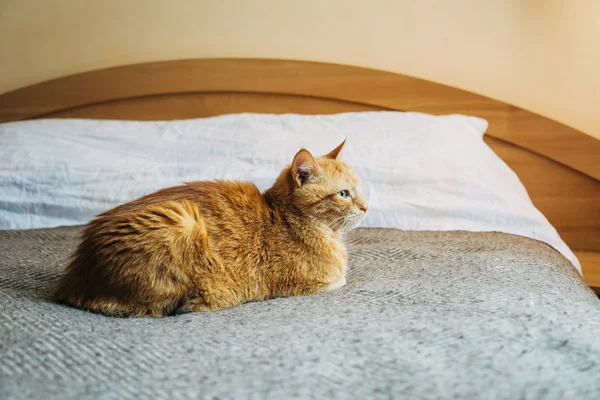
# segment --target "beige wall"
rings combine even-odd
[[[600,1],[595,0],[215,0],[0,0],[0,93],[48,79],[83,71],[129,63],[182,58],[213,57],[268,57],[326,61],[371,67],[399,72],[448,84],[512,103],[555,119],[600,138]]]

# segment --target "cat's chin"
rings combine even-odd
[[[360,226],[360,225],[363,221],[365,216],[364,213],[355,213],[347,217],[345,224],[342,225],[340,231],[342,233],[347,233],[355,229]]]
[[[348,225],[337,229],[333,231],[339,234],[346,234],[350,232],[359,227],[362,220],[361,220],[357,222],[352,224],[353,225]]]

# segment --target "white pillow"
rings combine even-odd
[[[386,112],[363,112],[322,116],[237,114],[201,119],[151,122],[84,120],[38,120],[0,124],[0,229],[25,229],[84,224],[98,213],[161,188],[195,180],[232,179],[254,181],[262,191],[270,186],[281,169],[291,161],[296,151],[303,145],[316,155],[324,154],[348,138],[342,157],[363,179],[365,192],[369,200],[369,213],[362,226],[396,228],[406,230],[445,230],[498,231],[534,238],[553,246],[579,267],[577,259],[545,218],[532,204],[525,189],[515,174],[481,139],[488,125],[484,119],[459,115],[435,116],[418,113]]]

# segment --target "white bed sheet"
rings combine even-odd
[[[317,155],[326,153],[347,137],[348,141],[341,157],[362,176],[370,208],[362,227],[387,227],[408,230],[445,230],[496,231],[515,234],[543,241],[561,252],[580,270],[579,262],[548,221],[532,204],[525,189],[514,173],[482,140],[488,122],[478,118],[456,115],[438,116],[416,113],[384,112],[364,112],[322,116],[235,114],[203,119],[149,122],[84,120],[37,120],[0,124],[0,229],[26,229],[84,224],[101,212],[161,188],[195,180],[228,179],[254,181],[261,190],[270,186],[276,176],[302,145]]]

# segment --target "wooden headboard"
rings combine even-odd
[[[490,124],[484,140],[520,177],[534,203],[556,228],[567,244],[576,252],[584,267],[584,274],[591,285],[600,287],[600,140],[551,120],[511,105],[451,87],[399,74],[343,65],[285,60],[245,59],[196,59],[137,64],[88,72],[49,81],[0,95],[0,122],[39,118],[78,118],[152,120],[165,120],[202,117],[241,112],[322,114],[354,111],[377,110],[415,111],[436,114],[458,113],[485,118]]]

